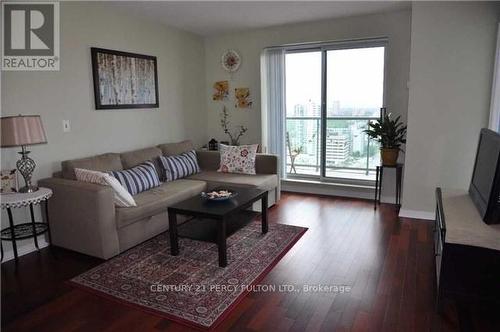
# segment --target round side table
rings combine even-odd
[[[38,251],[39,248],[37,236],[48,232],[49,245],[51,243],[49,223],[48,204],[48,200],[52,195],[52,190],[47,188],[39,188],[38,191],[30,193],[22,193],[4,194],[0,195],[1,208],[7,210],[9,221],[9,227],[1,230],[0,237],[1,260],[3,260],[4,253],[3,248],[3,241],[11,241],[15,260],[18,261],[18,256],[16,240],[32,238]],[[14,225],[11,208],[21,208],[29,206],[31,218],[31,222],[23,223]],[[42,222],[35,222],[33,207],[35,205],[42,204],[40,203],[45,202],[46,223]]]

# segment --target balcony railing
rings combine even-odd
[[[326,142],[325,177],[335,177],[369,180],[374,180],[374,169],[380,162],[378,151],[379,147],[378,143],[370,139],[363,131],[368,127],[368,123],[377,119],[372,117],[327,117],[326,132]],[[289,176],[321,176],[321,119],[317,117],[286,117],[287,142],[286,146],[287,160],[287,172]]]

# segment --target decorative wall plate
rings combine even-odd
[[[229,72],[233,72],[237,71],[241,63],[241,59],[239,54],[234,50],[227,50],[222,54],[221,63],[222,61],[222,66],[225,70]]]

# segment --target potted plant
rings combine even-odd
[[[374,122],[368,124],[369,128],[364,131],[369,137],[379,142],[381,146],[380,148],[381,152],[382,164],[388,166],[392,166],[396,165],[401,145],[406,143],[406,135],[407,127],[404,123],[400,121],[400,116],[391,119],[391,113],[385,113],[381,118]]]
[[[230,139],[231,143],[231,145],[238,146],[239,144],[239,139],[246,133],[247,129],[245,126],[238,126],[238,130],[239,131],[231,132],[230,127],[229,116],[228,114],[225,106],[223,106],[220,123],[224,133],[228,135]]]

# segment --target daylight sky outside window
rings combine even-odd
[[[318,107],[321,103],[321,52],[290,53],[286,55],[286,108],[288,117],[299,116],[313,116],[313,107]],[[315,115],[319,117],[320,113]]]
[[[333,50],[327,51],[327,116],[341,115],[350,116],[378,116],[379,110],[383,105],[384,57],[384,47]],[[286,100],[287,116],[318,116],[317,111],[321,101],[321,52],[290,53],[286,55]]]
[[[327,52],[327,112],[328,116],[340,115],[345,116],[379,116],[379,110],[383,105],[384,61],[384,47],[375,47],[371,48],[365,48],[338,50],[332,50]]]

